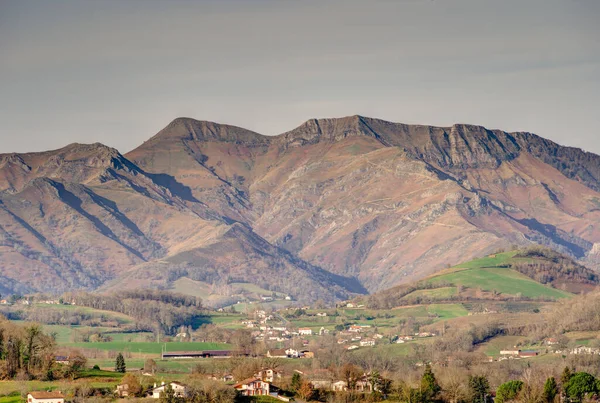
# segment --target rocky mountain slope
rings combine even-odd
[[[357,116],[343,118],[310,120],[294,130],[275,136],[264,136],[241,128],[184,118],[176,119],[144,144],[123,156],[115,150],[99,145],[74,145],[47,153],[0,155],[0,292],[68,289],[73,287],[110,289],[142,286],[168,288],[181,277],[212,284],[236,281],[249,282],[308,301],[319,299],[330,301],[367,290],[372,292],[427,276],[440,269],[508,245],[544,244],[594,266],[600,261],[600,156],[561,146],[529,133],[510,133],[469,125],[442,127],[405,125]]]

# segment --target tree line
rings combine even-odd
[[[63,299],[77,305],[102,310],[106,310],[120,313],[130,316],[136,320],[137,329],[159,332],[166,334],[174,334],[179,327],[198,322],[205,314],[202,305],[202,301],[198,298],[161,291],[149,290],[141,290],[139,291],[129,291],[111,295],[93,294],[80,291],[63,294]]]

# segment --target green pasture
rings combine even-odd
[[[410,301],[414,301],[419,298],[431,300],[444,300],[456,295],[457,293],[456,287],[441,287],[437,288],[417,290],[403,297],[402,300]]]
[[[165,348],[167,352],[186,351],[213,350],[223,350],[232,349],[231,345],[223,343],[195,342],[167,342],[163,343],[151,342],[133,342],[111,341],[113,342],[77,343],[67,343],[66,346],[71,347],[85,349],[94,349],[108,351],[153,354],[160,355],[163,348]]]
[[[502,294],[515,296],[519,294],[524,297],[535,298],[539,297],[556,299],[565,298],[570,298],[572,294],[541,284],[526,276],[511,269],[503,268],[472,268],[439,275],[431,278],[427,281],[433,284],[451,284],[460,285],[470,288],[479,288],[485,291],[496,291]]]

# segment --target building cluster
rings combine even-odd
[[[330,372],[325,370],[316,370],[309,374],[301,374],[309,377],[312,388],[339,392],[343,392],[351,390],[363,393],[369,393],[373,392],[373,385],[369,380],[369,374],[365,373],[356,379],[351,380],[352,384],[348,384],[347,380],[332,378]]]

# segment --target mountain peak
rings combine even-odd
[[[202,120],[198,120],[186,117],[178,117],[171,122],[163,129],[145,143],[146,146],[148,144],[161,143],[166,140],[177,139],[197,141],[221,141],[247,144],[268,143],[268,138],[252,131],[235,126]]]
[[[359,136],[363,135],[377,137],[364,123],[364,118],[358,115],[353,115],[340,118],[330,118],[310,119],[306,121],[301,125],[294,129],[277,136],[283,142],[293,146],[298,145],[313,144],[322,141],[338,141],[348,137]]]

